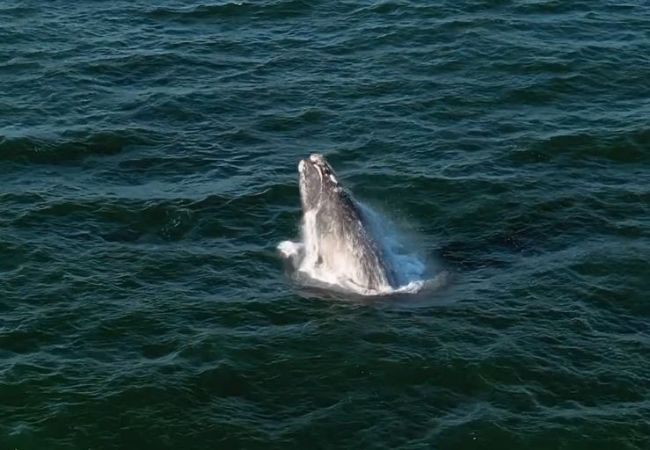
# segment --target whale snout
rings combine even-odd
[[[309,159],[304,159],[299,161],[298,167],[298,171],[301,179],[310,184],[316,183],[320,184],[321,178],[320,173],[321,173],[317,166]]]
[[[329,165],[325,159],[321,154],[314,153],[309,156],[310,157],[305,159],[301,159],[298,164],[298,169],[301,174],[309,167],[318,168],[322,168],[329,167]]]
[[[322,165],[329,165],[322,154],[314,153],[310,155],[309,159],[311,163]]]
[[[299,172],[302,174],[306,172],[309,168],[313,168],[318,175],[320,183],[327,186],[332,189],[338,187],[338,181],[331,166],[322,154],[314,153],[307,159],[301,160],[299,164]]]
[[[300,160],[298,164],[298,168],[300,183],[299,183],[303,207],[305,210],[313,208],[321,202],[323,198],[329,198],[337,196],[341,191],[336,177],[332,168],[322,154],[314,153],[307,158]]]

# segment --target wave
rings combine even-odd
[[[290,131],[303,127],[319,125],[327,119],[327,112],[318,108],[307,108],[295,114],[278,114],[260,115],[258,129],[265,132]]]
[[[309,2],[298,0],[287,0],[285,1],[256,2],[240,1],[233,1],[216,4],[204,4],[188,8],[180,8],[158,7],[151,10],[146,14],[153,19],[168,19],[180,21],[206,20],[224,17],[250,16],[277,17],[290,17],[304,14],[312,8]]]
[[[67,164],[77,162],[89,156],[114,155],[122,152],[131,147],[143,145],[152,145],[158,143],[156,138],[151,132],[134,128],[132,129],[96,131],[86,136],[78,132],[74,132],[72,137],[59,140],[50,140],[32,137],[0,137],[0,161],[9,161],[21,163],[54,164]]]
[[[647,162],[650,158],[650,154],[647,150],[650,143],[650,129],[636,129],[617,132],[610,132],[604,135],[583,132],[560,134],[549,137],[534,144],[528,148],[511,153],[509,158],[518,163],[537,163],[560,159],[575,160],[584,160],[596,162],[613,162],[623,164],[633,164]]]

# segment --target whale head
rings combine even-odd
[[[312,154],[309,158],[301,160],[298,165],[299,177],[299,184],[302,206],[305,211],[316,209],[325,201],[340,193],[341,189],[333,169],[322,154]]]

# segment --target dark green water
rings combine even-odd
[[[650,449],[650,7],[646,1],[316,1],[284,0],[190,2],[0,1],[0,449],[274,449],[338,448],[361,449]],[[286,277],[275,245],[298,234],[297,160],[315,151],[327,154],[345,185],[407,230],[427,256],[453,275],[447,287],[418,295],[365,301],[305,294]]]

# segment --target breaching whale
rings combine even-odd
[[[331,166],[321,154],[312,154],[309,158],[301,160],[298,165],[300,194],[303,213],[303,233],[304,253],[300,267],[321,274],[326,274],[336,279],[337,285],[343,281],[356,291],[378,292],[386,291],[397,287],[398,282],[394,269],[388,261],[363,208],[339,182]]]

